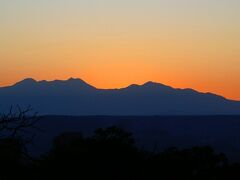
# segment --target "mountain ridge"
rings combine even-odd
[[[202,92],[195,89],[189,88],[175,88],[171,86],[166,85],[161,83],[152,81],[148,81],[142,84],[131,84],[125,87],[119,88],[98,88],[88,83],[80,78],[75,78],[71,77],[65,80],[57,80],[59,79],[49,81],[45,80],[42,80],[38,81],[33,78],[26,78],[12,85],[8,86],[0,87],[0,89],[4,88],[8,88],[17,86],[22,85],[20,86],[29,85],[40,85],[44,83],[48,84],[59,83],[65,84],[73,82],[78,83],[82,83],[82,85],[85,85],[93,88],[99,90],[121,90],[130,88],[135,87],[139,88],[144,87],[148,88],[151,87],[159,87],[177,90],[183,90],[190,91],[203,94],[209,94],[218,96],[228,100],[240,102],[240,101],[231,99],[229,99],[221,95],[211,92]]]
[[[53,114],[54,115],[231,115],[240,114],[240,102],[227,99],[225,97],[210,93],[199,92],[193,89],[188,88],[184,89],[176,88],[159,83],[149,81],[141,85],[133,84],[124,88],[114,89],[99,89],[78,78],[70,78],[66,80],[42,81],[37,81],[31,78],[27,78],[11,86],[0,88],[0,109],[6,109],[12,105],[19,105],[23,106],[30,105],[42,114],[49,115]]]

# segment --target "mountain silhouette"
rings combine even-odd
[[[221,96],[210,93],[203,93],[190,89],[176,89],[166,85],[149,81],[142,85],[133,84],[125,88],[115,89],[98,89],[92,86],[80,79],[71,78],[67,80],[39,81],[29,78],[19,82],[12,86],[4,87],[0,88],[0,112],[6,112],[12,105],[27,106],[31,105],[35,110],[44,115],[48,114],[55,115],[233,115],[240,114],[240,102],[229,100]]]

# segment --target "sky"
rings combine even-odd
[[[178,88],[192,88],[204,92],[211,92],[222,95],[230,99],[240,100],[240,0],[129,0],[41,0],[37,1],[29,0],[0,0],[0,86],[6,86],[29,77],[39,80],[67,79],[71,77],[80,78],[99,88],[116,88],[125,87],[131,84],[142,84],[147,81],[155,81]]]

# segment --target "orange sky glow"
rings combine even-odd
[[[142,84],[147,81],[155,81],[178,88],[191,88],[204,92],[212,92],[231,99],[240,100],[240,20],[240,2],[235,0],[207,0],[200,1],[190,0],[184,0],[180,2],[176,0],[163,1],[147,0],[131,0],[115,1],[105,0],[101,1],[93,0],[87,2],[56,0],[49,1],[45,0],[35,2],[24,0],[0,1],[0,62],[1,66],[0,77],[0,86],[7,86],[28,77],[41,80],[67,79],[71,77],[80,78],[98,88],[116,88],[125,87],[131,84]]]

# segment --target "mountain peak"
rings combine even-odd
[[[150,86],[154,85],[158,85],[160,84],[152,81],[149,81],[145,83],[144,82],[143,86]]]
[[[95,87],[94,87],[83,80],[79,78],[71,78],[73,77],[69,78],[68,80],[62,82],[64,82],[72,85],[76,85],[89,88],[94,88],[95,90]]]
[[[65,81],[84,81],[79,78],[74,78],[72,77],[67,80]]]
[[[81,82],[81,84],[90,85],[88,83],[83,80],[79,78],[74,78],[72,77],[62,82],[72,83],[76,83],[80,84]]]
[[[15,85],[19,86],[20,85],[32,85],[37,83],[37,81],[35,79],[31,78],[27,78],[21,81],[16,83]]]
[[[66,80],[58,80],[48,81],[44,80],[40,81],[36,81],[35,79],[31,78],[27,78],[13,85],[13,87],[28,88],[26,89],[33,87],[40,87],[38,88],[45,87],[43,88],[47,87],[64,88],[88,89],[94,89],[96,88],[92,86],[81,79],[77,78],[70,78]]]
[[[171,87],[163,84],[151,81],[149,81],[145,83],[141,86],[146,87],[159,87],[169,88],[173,89]]]

